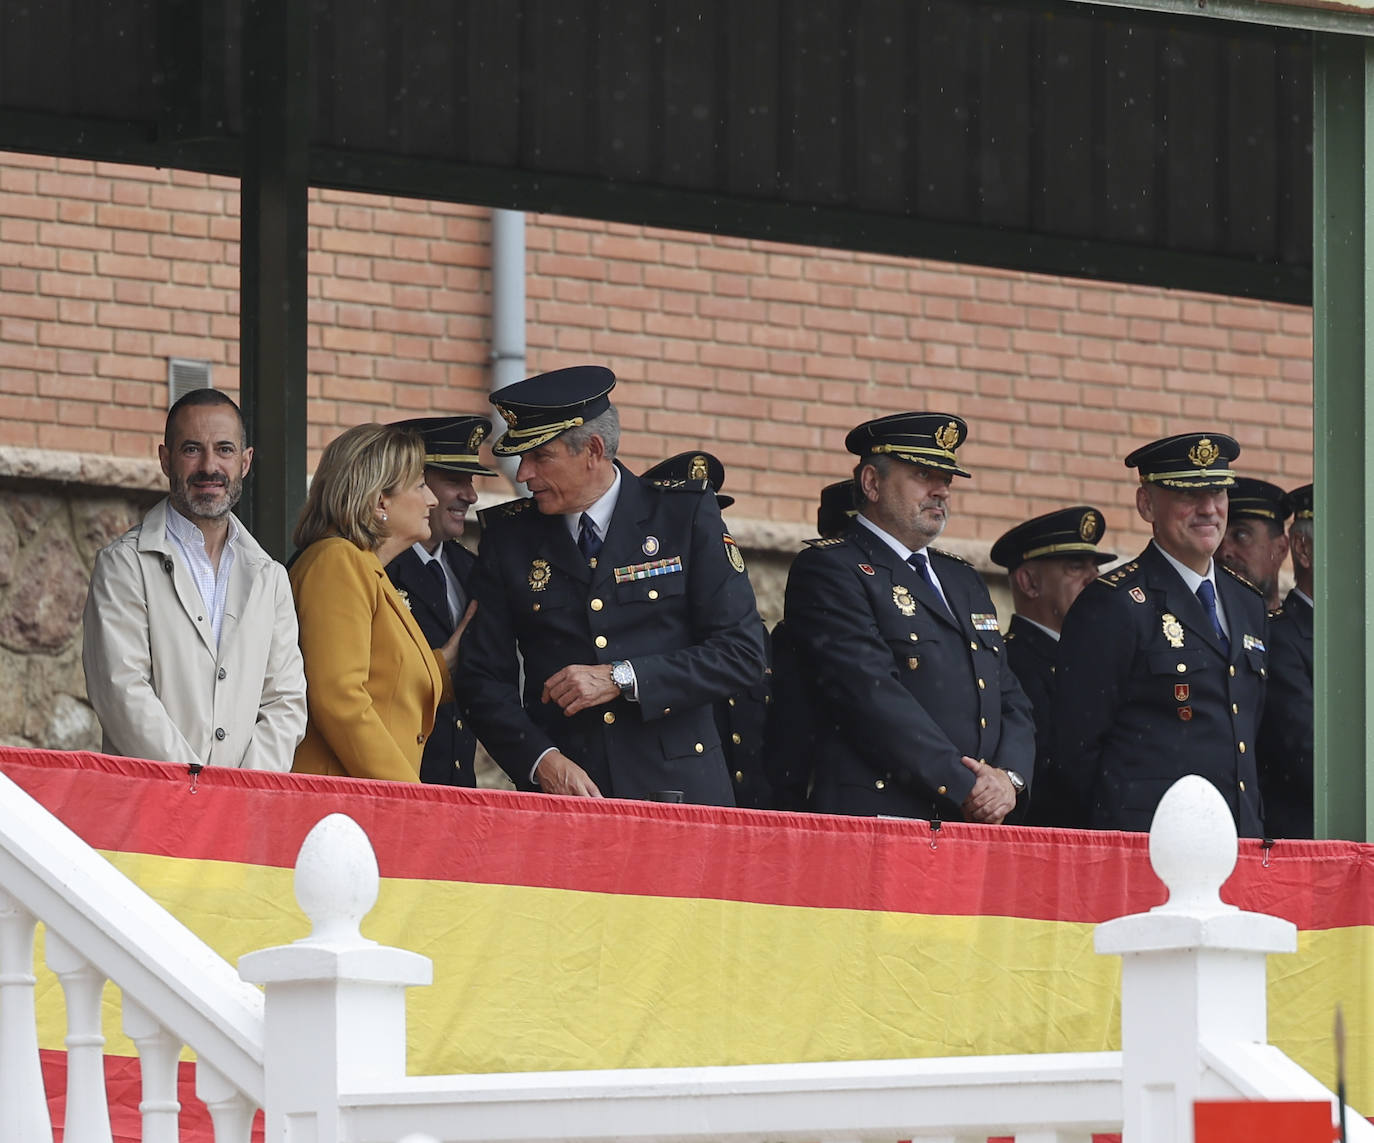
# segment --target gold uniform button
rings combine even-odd
[[[695,752],[699,754],[704,753],[704,745],[698,742],[694,746]]]
[[[1229,667],[1229,675],[1234,678],[1236,671],[1234,665]]]
[[[980,717],[980,728],[986,729],[987,725],[987,721],[985,717]]]
[[[662,710],[664,715],[669,715],[671,712],[671,708],[666,707]]]
[[[1243,754],[1246,753],[1246,745],[1243,741],[1238,742],[1238,747],[1239,753]]]
[[[737,745],[742,743],[742,736],[738,733],[733,733],[731,737],[732,737],[732,742]]]
[[[655,600],[659,597],[659,593],[656,589],[652,589],[647,593],[649,600]]]
[[[734,780],[738,783],[742,783],[744,780],[744,775],[742,771],[738,770],[734,772]]]
[[[907,661],[908,670],[914,670],[918,669],[920,662],[919,657],[910,657]]]
[[[1243,793],[1246,789],[1245,783],[1242,779],[1239,783],[1239,791]]]
[[[733,708],[736,704],[736,698],[732,697],[728,699],[728,705]]]
[[[456,728],[460,730],[463,729],[463,724],[461,719],[456,719],[455,724]]]
[[[614,712],[608,711],[603,714],[603,722],[609,725],[614,723],[616,720]]]
[[[600,611],[603,609],[604,605],[603,601],[599,598],[595,598],[590,601],[590,606],[593,611]]]
[[[1187,667],[1185,663],[1177,663],[1176,668],[1177,672],[1182,673],[1186,673]]]
[[[1238,705],[1233,703],[1231,707],[1232,714],[1238,714]]]
[[[980,690],[984,690],[986,686],[984,679],[978,677],[977,684]]]
[[[975,641],[970,641],[970,649],[975,651],[978,649],[978,645]]]
[[[919,635],[913,632],[909,634],[910,641],[915,642],[919,641]]]
[[[541,605],[537,602],[532,605],[532,611],[536,612],[540,611]]]
[[[937,788],[937,793],[942,796],[947,794],[947,786],[942,785]]]
[[[607,638],[603,635],[599,635],[594,639],[595,645],[598,649],[603,649],[607,646],[608,642]]]
[[[879,779],[875,781],[875,789],[880,790],[885,789],[885,783],[883,779]]]

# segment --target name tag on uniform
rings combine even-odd
[[[617,584],[625,583],[663,575],[683,572],[681,556],[674,557],[620,567],[614,569],[614,579]]]
[[[983,631],[994,631],[998,630],[998,622],[996,614],[990,614],[972,613],[971,616],[972,623],[976,630]]]
[[[1262,652],[1266,652],[1266,647],[1262,639],[1250,634],[1243,634],[1243,648],[1246,650],[1257,650]]]

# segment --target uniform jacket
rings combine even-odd
[[[1047,762],[1052,740],[1052,715],[1057,641],[1039,627],[1018,615],[1013,615],[1005,639],[1007,661],[1031,703],[1035,726],[1035,787],[1023,819],[1025,824],[1052,826],[1069,826],[1063,793],[1054,788],[1055,775]]]
[[[716,724],[733,787],[735,805],[743,808],[765,809],[773,807],[773,796],[764,768],[765,731],[772,700],[771,690],[773,670],[770,664],[765,669],[763,677],[741,692],[715,704]],[[763,635],[766,648],[768,643],[766,626]]]
[[[1270,615],[1268,642],[1269,656],[1269,680],[1259,738],[1258,768],[1268,836],[1283,838],[1312,838],[1314,830],[1313,794],[1313,608],[1294,591],[1288,594],[1282,607]]]
[[[197,586],[166,531],[167,500],[162,500],[135,527],[97,554],[84,615],[83,660],[89,698],[101,722],[104,752],[152,760],[286,770],[306,727],[305,679],[297,639],[297,624],[286,573],[238,523],[224,618],[217,647]]]
[[[1076,798],[1075,821],[1096,828],[1147,831],[1162,794],[1182,775],[1198,774],[1213,782],[1230,806],[1242,836],[1259,836],[1262,818],[1255,746],[1266,686],[1265,609],[1259,592],[1217,564],[1216,588],[1228,618],[1230,653],[1225,656],[1205,609],[1153,543],[1135,561],[1093,582],[1081,593],[1067,615],[1058,649],[1052,766],[1058,786]]]
[[[799,811],[807,809],[811,786],[814,748],[816,739],[813,700],[802,670],[798,648],[785,621],[780,621],[773,629],[771,637],[772,685],[772,700],[768,708],[764,754],[765,777],[771,789],[772,809]]]
[[[596,568],[589,568],[559,515],[541,515],[531,501],[520,500],[484,512],[480,553],[471,584],[478,608],[461,644],[460,701],[480,740],[521,789],[530,789],[529,774],[540,754],[554,746],[583,768],[606,796],[643,799],[660,790],[681,790],[689,803],[731,805],[734,797],[713,714],[713,704],[756,683],[765,672],[763,629],[744,564],[703,481],[676,489],[649,485],[623,469],[620,493]],[[636,673],[639,702],[621,698],[567,718],[555,704],[540,702],[544,681],[569,664],[602,664],[629,659]],[[521,695],[517,646],[523,658],[524,689]]]
[[[840,539],[822,541],[798,554],[787,583],[785,621],[812,692],[818,726],[812,807],[823,812],[961,819],[961,806],[974,785],[974,774],[959,760],[966,755],[1018,773],[1032,781],[1035,733],[1029,703],[1007,664],[991,598],[977,571],[960,559],[927,548],[954,615],[950,615],[926,581],[877,536],[857,523]]]
[[[456,703],[441,704],[436,716],[434,727],[424,748],[420,774],[422,782],[470,787],[476,786],[474,764],[477,739],[465,724]],[[413,549],[408,549],[387,565],[386,572],[391,581],[409,600],[413,616],[431,647],[440,648],[451,636],[461,614],[448,618],[448,598]],[[456,541],[449,540],[442,545],[441,552],[465,591],[476,557]]]
[[[439,703],[452,699],[448,673],[441,657],[430,646],[409,608],[389,581],[377,556],[338,536],[317,541],[301,552],[291,567],[290,581],[296,600],[308,690],[309,723],[292,765],[295,772],[419,782],[422,748],[432,728]]]

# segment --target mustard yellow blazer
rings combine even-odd
[[[307,685],[308,720],[305,736],[295,752],[292,772],[374,778],[418,782],[423,745],[433,727],[438,704],[452,699],[451,681],[440,651],[431,649],[407,605],[388,578],[377,556],[338,536],[311,543],[299,556],[290,570]]]

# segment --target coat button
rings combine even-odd
[[[986,729],[987,723],[986,717],[980,717],[980,728]]]
[[[743,783],[744,779],[744,775],[742,771],[736,770],[733,775],[735,782],[739,783]]]
[[[599,598],[595,598],[590,601],[590,608],[594,611],[600,611],[603,609],[604,605],[603,601]]]
[[[455,725],[456,729],[461,730],[463,729],[463,723],[461,719],[455,719]]]
[[[652,589],[647,593],[649,600],[655,600],[659,597],[659,593],[656,589]]]
[[[1245,783],[1242,779],[1239,783],[1239,791],[1243,793],[1246,789]]]
[[[594,639],[595,646],[599,649],[603,649],[607,646],[608,642],[607,638],[603,635],[599,635]]]
[[[614,712],[608,711],[603,714],[603,722],[609,725],[614,723],[616,720]]]
[[[742,743],[742,736],[738,733],[733,733],[731,737],[732,737],[732,742],[737,745]]]
[[[970,641],[970,649],[975,651],[978,650],[978,645],[975,641]]]
[[[694,745],[694,749],[696,753],[700,754],[704,753],[704,745],[699,742]]]
[[[222,727],[216,729],[213,736],[218,740],[223,741],[226,737],[226,732]]]
[[[425,737],[423,733],[417,735],[417,744],[423,744],[425,740]]]
[[[540,611],[541,605],[537,602],[532,605],[532,611],[536,612]]]
[[[736,706],[736,700],[733,696],[728,699],[728,705],[732,708]]]
[[[1238,751],[1242,754],[1246,753],[1246,745],[1244,741],[1238,741]]]
[[[666,706],[663,710],[663,715],[669,715],[671,712],[671,708]]]
[[[919,668],[920,662],[919,657],[910,657],[907,661],[907,666],[909,670],[915,670]]]
[[[1235,666],[1233,665],[1229,667],[1229,676],[1234,677],[1236,673]]]
[[[1177,672],[1182,673],[1186,673],[1187,667],[1185,663],[1177,663],[1176,668]]]
[[[879,779],[875,781],[875,789],[881,790],[885,789],[885,783],[883,779]]]
[[[1238,714],[1238,705],[1233,703],[1231,707],[1232,714]]]
[[[978,677],[977,684],[980,690],[984,690],[986,686],[984,679]]]
[[[226,678],[227,674],[226,668],[220,667],[217,672],[217,679],[222,680]]]
[[[910,641],[915,642],[919,641],[919,635],[913,632],[909,634]]]
[[[942,785],[937,788],[937,793],[942,796],[947,794],[947,787],[944,785]]]

